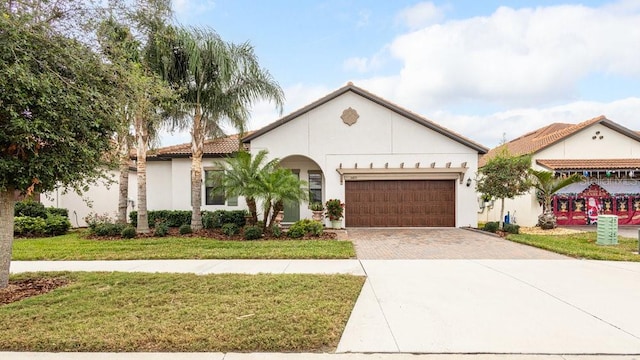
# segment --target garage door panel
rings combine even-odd
[[[346,182],[345,187],[347,208],[346,213],[346,225],[352,227],[409,227],[437,227],[448,227],[455,226],[455,182],[451,180],[379,180],[375,181],[358,181]]]

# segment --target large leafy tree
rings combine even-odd
[[[115,81],[98,56],[86,46],[54,30],[47,22],[35,21],[29,16],[0,7],[0,112],[0,287],[7,287],[13,237],[14,191],[19,191],[24,193],[50,191],[60,184],[79,190],[85,187],[86,181],[100,177],[113,158],[105,155],[111,150],[112,135],[117,129],[117,119],[112,110],[118,99],[113,93]]]
[[[512,199],[516,196],[526,193],[532,187],[528,175],[528,170],[531,164],[531,157],[527,155],[519,156],[511,155],[504,146],[496,155],[488,160],[485,165],[479,168],[480,175],[477,180],[475,190],[487,196],[501,200],[500,217],[500,228],[504,227],[504,199]]]
[[[220,136],[222,127],[226,122],[241,133],[246,129],[250,105],[259,100],[264,99],[274,102],[281,110],[284,99],[283,91],[267,70],[260,67],[252,46],[248,42],[238,45],[225,42],[214,31],[207,29],[188,29],[180,28],[166,33],[164,45],[160,40],[154,51],[160,72],[180,91],[183,107],[180,112],[176,112],[177,127],[190,130],[192,147],[191,186],[192,215],[191,226],[196,230],[202,227],[201,215],[202,193],[202,161],[205,137]]]
[[[528,171],[531,176],[533,187],[536,189],[538,197],[542,200],[543,213],[538,217],[538,225],[543,229],[554,229],[557,225],[557,220],[551,206],[551,199],[559,190],[569,185],[584,180],[583,176],[579,174],[574,174],[564,177],[555,177],[553,172],[541,170],[529,169]]]

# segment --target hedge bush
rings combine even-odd
[[[66,234],[70,228],[71,224],[68,217],[50,213],[45,220],[45,234],[50,236],[54,236]],[[66,210],[65,208],[61,210]]]
[[[121,237],[126,239],[130,239],[135,237],[136,235],[136,228],[135,228],[132,226],[126,226],[121,232]]]
[[[314,236],[319,236],[323,233],[324,228],[321,222],[308,219],[303,219],[298,221],[291,225],[288,231],[288,236],[292,238],[299,238],[304,236],[308,234]]]
[[[511,224],[504,224],[503,229],[505,232],[513,234],[519,234],[519,230],[520,226],[519,225]]]
[[[21,236],[41,236],[45,234],[46,220],[40,217],[23,216],[19,216],[14,218],[14,234]]]
[[[271,235],[277,238],[281,237],[282,235],[282,230],[278,225],[274,224],[271,228]]]
[[[246,224],[246,217],[248,214],[248,212],[244,210],[234,210],[230,211],[226,210],[218,210],[211,212],[203,212],[203,227],[208,229],[221,228],[225,224],[231,223],[235,224],[239,228],[243,228]]]
[[[239,228],[236,224],[232,223],[228,223],[223,225],[222,226],[222,231],[225,235],[230,236],[236,235],[238,233],[239,229]]]
[[[14,217],[35,217],[39,218],[46,219],[47,215],[47,211],[44,205],[38,202],[30,200],[23,201],[15,202]]]
[[[183,225],[191,225],[191,211],[185,210],[153,210],[147,212],[148,216],[148,225],[154,228],[157,221],[161,220],[169,227],[179,227]],[[137,227],[137,211],[131,211],[129,215],[130,222],[132,226]]]
[[[100,223],[102,224],[97,224],[91,232],[93,234],[100,236],[121,236],[123,229],[128,226],[127,224],[115,223]]]
[[[184,224],[179,227],[179,232],[181,235],[190,234],[192,233],[192,229],[190,225],[186,224]]]
[[[68,218],[69,210],[65,208],[47,207],[46,210],[48,214],[53,215],[61,216],[65,218]]]
[[[254,240],[258,239],[262,237],[262,227],[258,226],[245,226],[244,229],[244,239],[247,240]]]
[[[486,231],[494,233],[499,229],[499,222],[487,222],[484,226],[483,230]]]
[[[45,219],[40,217],[20,216],[14,218],[14,235],[21,236],[55,236],[64,234],[70,229],[71,225],[68,219],[64,217],[55,215],[50,215]]]
[[[163,237],[167,235],[168,231],[168,227],[166,224],[162,223],[157,223],[154,229],[154,236],[159,237]]]

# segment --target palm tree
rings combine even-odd
[[[279,159],[273,159],[267,162],[267,150],[262,150],[254,156],[245,151],[241,151],[229,158],[227,162],[228,168],[222,175],[220,183],[222,188],[224,188],[226,196],[244,196],[250,213],[251,218],[250,223],[253,224],[257,223],[257,208],[256,199],[263,191],[263,180],[276,168],[279,163]]]
[[[307,182],[300,179],[292,173],[290,169],[278,168],[264,175],[261,184],[261,190],[258,195],[262,201],[263,205],[263,224],[264,229],[273,224],[278,212],[284,210],[284,201],[291,201],[297,203],[308,200],[308,195]]]
[[[237,45],[225,42],[211,29],[176,29],[170,41],[171,45],[164,48],[165,54],[170,54],[162,65],[162,73],[174,86],[180,89],[181,98],[185,107],[175,117],[177,128],[189,128],[191,133],[192,161],[191,172],[192,228],[196,230],[202,227],[201,215],[202,191],[202,162],[204,141],[207,136],[219,135],[224,121],[243,134],[246,127],[250,106],[259,99],[266,99],[274,102],[281,112],[284,96],[283,91],[267,71],[259,66],[253,47],[248,43]]]
[[[137,151],[136,163],[138,188],[138,208],[137,231],[141,233],[149,233],[147,213],[146,186],[146,153],[150,145],[158,139],[158,131],[164,120],[163,112],[159,110],[164,105],[173,103],[173,92],[157,75],[151,72],[147,61],[142,61],[139,49],[140,44],[135,40],[129,28],[113,19],[108,19],[101,23],[98,34],[103,52],[110,61],[113,71],[118,75],[119,83],[123,96],[119,109],[114,110],[121,113],[122,121],[118,135],[120,158],[120,192],[118,221],[123,221],[122,210],[126,215],[126,201],[128,190],[128,181],[123,174],[128,173],[129,137],[129,128],[133,126],[135,146]]]
[[[537,195],[542,199],[543,213],[538,218],[538,225],[543,229],[554,229],[557,225],[556,217],[551,207],[551,200],[554,194],[561,189],[569,185],[583,180],[584,176],[577,174],[573,174],[567,177],[555,177],[553,173],[548,171],[529,169],[528,171],[532,179],[532,185],[537,191]]]

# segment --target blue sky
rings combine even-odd
[[[576,123],[603,114],[615,121],[634,130],[640,129],[640,0],[600,1],[430,1],[268,0],[174,0],[177,21],[185,25],[214,28],[226,41],[253,43],[262,66],[269,70],[284,90],[286,97],[285,114],[295,110],[351,81],[362,87],[489,147],[495,146],[504,135],[508,140],[553,122]],[[280,117],[271,104],[259,103],[254,107],[250,127],[256,130]],[[163,137],[162,146],[189,141],[188,133]]]

